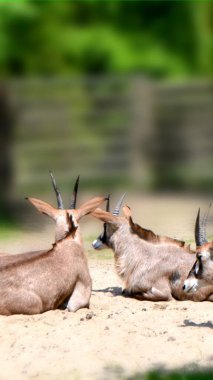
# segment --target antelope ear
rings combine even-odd
[[[132,215],[131,210],[129,206],[125,205],[122,209],[123,213],[124,213],[124,217],[126,218],[129,223],[129,224],[133,231],[137,233],[136,231],[138,226],[139,228],[140,226],[134,223],[132,219]]]
[[[155,243],[159,241],[159,236],[154,233],[153,231],[143,228],[139,225],[138,224],[133,222],[132,217],[131,210],[129,206],[125,205],[122,209],[125,217],[128,221],[130,226],[133,233],[138,235],[141,239],[151,242]]]
[[[50,205],[47,203],[35,198],[29,198],[25,198],[32,204],[33,204],[36,209],[40,212],[49,216],[55,220],[56,220],[58,212],[58,210],[54,208]]]
[[[102,222],[114,224],[118,224],[118,217],[115,216],[108,212],[98,208],[96,208],[91,214],[92,216],[102,221]]]
[[[129,206],[125,205],[126,206],[123,206],[122,210],[125,218],[126,218],[129,222],[131,217],[132,218],[131,210]]]
[[[79,209],[76,210],[76,220],[78,221],[84,216],[91,213],[107,199],[104,197],[96,197],[88,201],[81,205]]]

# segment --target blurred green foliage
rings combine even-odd
[[[64,75],[76,73],[117,73],[142,72],[154,77],[173,78],[201,77],[212,75],[213,50],[212,35],[213,2],[206,1],[119,1],[42,1],[19,0],[10,2],[0,1],[0,64],[2,76],[19,75]]]
[[[106,375],[108,375],[108,378],[111,378],[119,380],[212,380],[213,376],[213,372],[212,369],[201,369],[187,370],[187,368],[177,371],[179,370],[170,371],[162,369],[150,371],[146,373],[136,373],[132,375],[126,375],[124,369],[118,366],[119,367],[109,367],[105,368]],[[196,367],[196,364],[193,366]]]
[[[127,377],[126,380],[212,380],[213,373],[212,370],[207,370],[203,372],[179,373],[180,372],[170,372],[166,373],[154,371],[149,373],[145,375],[140,375],[140,374]]]

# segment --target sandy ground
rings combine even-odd
[[[50,379],[116,379],[120,377],[116,374],[121,372],[123,378],[128,375],[156,368],[165,368],[169,369],[186,367],[192,369],[200,366],[210,367],[213,361],[212,304],[207,302],[201,304],[190,302],[161,302],[157,303],[143,302],[122,297],[119,281],[115,274],[112,260],[101,261],[93,260],[89,263],[93,282],[93,289],[90,310],[83,309],[74,314],[59,310],[47,312],[41,315],[29,316],[17,315],[8,317],[0,316],[0,356],[1,380]]]
[[[142,302],[137,300],[126,298],[121,295],[122,285],[119,279],[115,273],[112,255],[108,254],[104,260],[101,253],[91,253],[89,257],[89,265],[93,283],[93,288],[90,309],[83,309],[74,314],[60,310],[50,311],[40,315],[30,316],[16,315],[8,317],[0,316],[0,380],[50,379],[55,380],[70,379],[97,380],[126,379],[136,373],[143,373],[154,368],[179,369],[184,367],[188,369],[195,369],[199,367],[211,367],[213,362],[213,327],[212,316],[213,304],[208,302],[201,303],[185,302]],[[182,221],[179,203],[175,206],[177,218],[173,216],[171,204],[167,202],[170,217],[165,217],[164,229],[163,233],[167,232],[167,228],[177,228],[180,233],[176,235],[180,238],[185,236],[194,237],[190,232],[192,225],[192,220],[196,213],[194,206],[197,202],[192,199],[184,204],[180,202],[182,206],[182,218],[184,213],[184,224]],[[11,253],[26,249],[31,245],[36,249],[52,241],[53,233],[49,228],[20,241],[20,236],[8,241],[1,242],[0,249],[10,247]],[[154,207],[156,214],[151,223],[151,218],[144,227],[149,227],[149,223],[156,224],[157,232],[161,232],[161,213],[162,203],[155,203]],[[152,200],[150,199],[143,208],[147,218]],[[142,222],[143,218],[139,216],[141,210],[137,210],[137,222]],[[90,227],[87,232],[88,237],[93,229],[90,222]],[[101,229],[101,225],[95,227],[98,234]],[[193,209],[193,217],[188,211]]]

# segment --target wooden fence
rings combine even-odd
[[[76,176],[80,173],[82,180],[82,186],[86,188],[99,187],[108,190],[117,187],[164,189],[183,189],[204,190],[213,188],[213,152],[212,148],[213,136],[213,82],[185,83],[181,84],[154,82],[143,77],[101,77],[59,79],[11,80],[8,84],[15,122],[12,146],[12,157],[14,178],[11,190],[13,197],[29,194],[39,195],[49,191],[48,169],[52,169],[56,175],[63,191],[69,191]]]

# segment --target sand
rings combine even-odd
[[[90,309],[82,309],[74,314],[60,310],[51,311],[35,316],[16,315],[8,317],[0,316],[0,356],[1,380],[50,379],[115,379],[122,375],[122,379],[128,375],[157,368],[175,369],[184,367],[193,369],[198,366],[209,367],[213,362],[212,306],[211,302],[195,303],[187,301],[183,302],[174,301],[170,302],[145,302],[123,297],[121,293],[121,285],[114,271],[113,260],[91,260],[90,265],[91,274],[93,279],[93,288]]]

